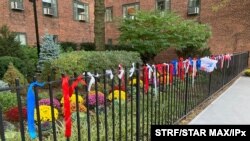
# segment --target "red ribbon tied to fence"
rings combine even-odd
[[[143,67],[144,79],[144,89],[147,94],[149,87],[149,78],[148,74],[149,76],[149,71],[147,66],[145,66]]]
[[[64,102],[64,112],[65,116],[64,114],[65,128],[66,126],[65,133],[65,137],[69,138],[71,135],[71,120],[70,105],[70,96],[73,94],[69,91],[71,91],[70,88],[71,90],[69,83],[69,78],[68,76],[64,76],[62,79],[62,87]]]
[[[69,77],[67,76],[63,77],[62,80],[62,87],[64,102],[64,119],[66,128],[65,131],[65,136],[69,138],[71,135],[71,121],[70,104],[70,97],[71,97],[73,93],[75,88],[77,87],[79,83],[83,85],[86,85],[86,83],[83,79],[83,76],[81,75],[79,76],[78,76],[74,82],[73,82],[71,86],[70,87],[69,81]]]
[[[178,63],[178,75],[181,80],[184,80],[185,70],[184,72],[183,58],[180,58],[179,62]]]
[[[169,66],[169,84],[172,84],[173,82],[173,76],[174,70],[174,66],[175,65],[171,64]]]

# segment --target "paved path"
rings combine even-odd
[[[250,124],[250,77],[240,77],[237,81],[219,97],[214,101],[205,109],[188,124]]]

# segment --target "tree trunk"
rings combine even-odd
[[[105,20],[104,22],[105,14],[105,7],[104,0],[95,0],[95,8],[94,13],[95,17],[94,22],[94,32],[95,36],[94,40],[96,48],[96,50],[101,51],[101,50],[105,50]]]

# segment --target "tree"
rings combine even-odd
[[[19,43],[16,39],[15,41],[16,35],[15,33],[10,31],[8,26],[7,25],[3,25],[0,29],[0,56],[6,56],[21,57],[22,55],[22,51],[20,47],[20,41]]]
[[[38,65],[37,67],[39,71],[42,71],[44,63],[49,62],[51,60],[58,58],[60,51],[60,45],[58,45],[58,44],[54,42],[53,35],[45,34],[46,35],[42,38],[43,40],[43,41],[41,45],[39,56]]]
[[[140,11],[135,15],[135,19],[124,19],[121,24],[119,30],[120,28],[121,34],[119,40],[121,44],[128,44],[140,53],[145,62],[152,58],[163,49],[170,47],[181,48],[193,47],[194,48],[201,48],[206,46],[207,41],[211,34],[210,28],[204,24],[200,24],[194,21],[190,20],[185,20],[173,13],[165,12],[167,13],[157,12],[144,12]]]
[[[19,79],[19,83],[22,85],[28,84],[27,83],[27,81],[23,74],[16,68],[15,67],[12,63],[9,63],[7,71],[5,73],[3,78],[4,82],[6,82],[11,86],[15,86],[16,82],[15,84],[15,79],[17,78]]]
[[[96,48],[96,50],[104,50],[105,48],[105,23],[104,19],[105,13],[105,7],[104,0],[95,0],[95,8],[94,13],[95,17],[94,22],[94,32],[95,36],[94,40]]]

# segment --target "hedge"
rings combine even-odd
[[[61,73],[65,73],[71,75],[75,72],[80,73],[84,71],[88,71],[93,72],[96,70],[97,72],[102,73],[104,69],[110,69],[112,68],[117,69],[119,64],[121,64],[124,66],[128,66],[130,67],[133,62],[137,63],[135,62],[141,63],[140,54],[136,52],[118,51],[73,51],[75,52],[64,53],[60,54],[59,58],[54,60],[47,64],[46,64],[44,69],[42,72],[42,76],[47,76],[51,74],[55,71],[57,75],[53,78],[55,79],[59,79],[61,74]],[[46,78],[43,79],[46,80]]]
[[[0,57],[0,79],[1,79],[7,70],[8,68],[9,63],[12,62],[15,67],[19,70],[20,70],[21,73],[25,74],[27,73],[27,69],[24,62],[20,59],[16,57],[6,56],[2,56],[4,57]]]

